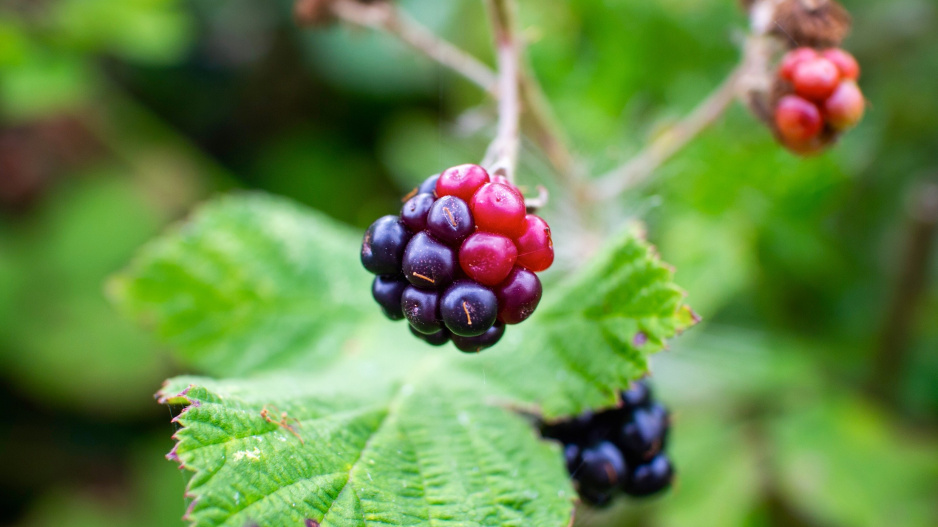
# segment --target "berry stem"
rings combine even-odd
[[[382,2],[369,4],[356,0],[336,0],[332,6],[333,13],[340,20],[350,25],[372,29],[396,38],[419,53],[462,76],[494,98],[499,97],[497,74],[488,66],[467,52],[440,37],[390,3]],[[532,138],[561,177],[570,178],[574,165],[574,159],[553,116],[553,112],[533,72],[527,67],[520,72],[521,82],[521,98],[527,115],[526,124],[530,130]]]
[[[549,199],[549,192],[544,186],[538,185],[536,189],[538,194],[537,197],[529,198],[525,198],[525,202],[526,208],[536,210],[547,206]]]
[[[566,138],[547,97],[533,69],[526,59],[520,71],[521,98],[524,105],[525,115],[534,140],[540,147],[553,167],[557,170],[559,177],[563,179],[574,188],[583,184],[577,177],[575,160],[567,145]]]
[[[498,68],[498,124],[496,137],[489,147],[483,163],[492,175],[503,175],[513,184],[520,143],[519,133],[521,109],[520,100],[520,46],[514,30],[514,5],[512,0],[487,0],[492,21],[497,52]]]

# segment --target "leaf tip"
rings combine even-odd
[[[680,323],[676,333],[680,334],[701,322],[704,319],[688,305],[682,304],[683,305],[679,308],[678,317]]]
[[[174,393],[169,390],[170,386],[170,381],[168,380],[163,383],[162,387],[154,396],[159,404],[184,404],[189,405],[194,403],[188,396],[188,392],[195,387],[195,384],[190,384],[184,389],[178,393]]]

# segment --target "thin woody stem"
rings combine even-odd
[[[740,93],[741,81],[744,77],[744,65],[736,67],[718,87],[683,119],[661,134],[634,157],[624,164],[602,176],[595,184],[591,198],[598,200],[611,198],[640,183],[652,175],[655,170],[685,147],[702,132],[719,119]]]
[[[496,95],[496,74],[482,62],[449,42],[440,38],[429,30],[406,15],[389,3],[366,4],[356,0],[338,0],[332,6],[333,13],[341,20],[351,24],[384,32],[397,38],[418,52],[461,75],[492,95]]]
[[[513,5],[510,0],[487,0],[493,24],[498,63],[498,124],[496,136],[490,146],[483,162],[492,173],[502,175],[513,182],[515,170],[517,166],[520,142],[519,135],[521,110],[520,97],[520,57],[519,46],[514,29]]]
[[[520,76],[521,98],[533,138],[543,151],[553,167],[572,189],[576,189],[582,186],[582,182],[577,177],[574,157],[568,147],[549,102],[533,70],[528,64],[521,68]]]
[[[402,12],[390,3],[365,4],[357,0],[337,0],[332,6],[332,13],[340,20],[351,25],[380,31],[401,41],[419,53],[462,76],[493,97],[498,98],[497,75],[493,70],[470,54],[436,35],[428,29]],[[521,100],[527,116],[525,121],[530,130],[531,136],[560,176],[569,180],[574,168],[574,160],[556,124],[547,99],[532,72],[521,69]]]
[[[938,179],[932,182],[921,184],[915,189],[907,214],[908,222],[905,244],[896,278],[896,287],[891,301],[888,305],[884,320],[877,341],[873,361],[874,367],[868,385],[871,392],[890,402],[894,402],[903,370],[908,364],[909,352],[914,338],[914,325],[929,287],[928,274],[938,240]]]
[[[769,63],[772,48],[767,35],[774,22],[773,13],[780,0],[756,0],[750,7],[750,34],[745,41],[741,60],[722,83],[683,119],[661,134],[626,163],[600,177],[593,186],[590,198],[597,201],[616,197],[626,190],[639,184],[648,178],[663,164],[694,140],[698,135],[716,122],[738,97],[749,96],[754,93],[768,89],[762,85]]]

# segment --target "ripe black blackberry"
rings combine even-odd
[[[656,402],[646,380],[639,380],[621,394],[622,406],[599,412],[588,412],[570,419],[540,426],[543,437],[560,441],[564,446],[565,462],[582,500],[591,506],[600,507],[608,505],[618,492],[635,497],[643,497],[659,493],[669,487],[674,477],[674,469],[665,451],[670,425],[670,416],[665,407]]]
[[[376,276],[372,288],[373,297],[390,320],[408,320],[412,334],[431,345],[440,346],[451,340],[460,351],[472,353],[491,347],[501,339],[507,325],[520,323],[532,314],[540,300],[543,289],[535,273],[547,269],[553,261],[553,250],[549,227],[544,220],[526,211],[523,197],[518,189],[504,178],[491,178],[483,168],[476,165],[461,165],[429,178],[407,197],[399,216],[383,216],[368,228],[363,239],[361,257],[363,266]]]

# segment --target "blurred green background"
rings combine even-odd
[[[135,249],[204,198],[235,188],[255,188],[286,195],[360,227],[393,209],[411,185],[449,165],[479,160],[493,129],[493,110],[476,88],[378,34],[335,27],[313,32],[295,27],[287,0],[3,0],[0,9],[0,401],[0,524],[23,526],[181,526],[186,476],[161,457],[172,447],[170,413],[151,399],[163,378],[183,370],[153,340],[119,317],[103,298],[102,281],[129,261]],[[681,477],[672,493],[650,502],[622,502],[608,512],[579,511],[581,525],[702,526],[938,526],[938,252],[934,219],[924,214],[928,185],[938,185],[938,7],[930,0],[846,1],[856,20],[847,46],[864,66],[861,86],[871,102],[864,122],[827,155],[803,161],[778,148],[764,128],[740,106],[621,202],[612,218],[640,217],[704,321],[655,359],[654,385],[677,415],[672,448]],[[522,18],[534,66],[586,171],[597,174],[629,158],[650,136],[694,106],[734,66],[746,19],[731,0],[598,1],[522,0]],[[478,0],[405,0],[402,9],[491,63],[486,17]],[[555,175],[535,150],[525,149],[520,183],[551,183]],[[548,212],[560,248],[567,233],[562,214]],[[566,253],[554,277],[577,258]]]

